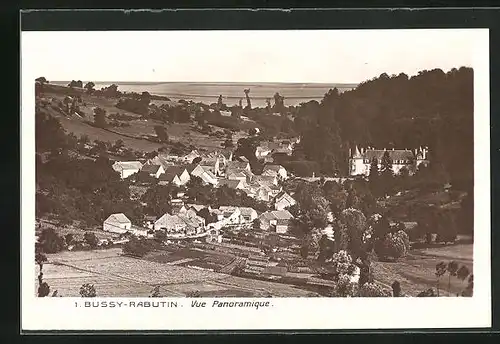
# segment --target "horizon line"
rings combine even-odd
[[[280,82],[268,81],[230,81],[135,81],[115,80],[111,81],[105,80],[104,81],[98,80],[86,80],[86,82],[103,83],[148,83],[152,84],[157,83],[193,83],[216,84],[301,84],[324,85],[358,85],[362,82],[354,82],[350,83],[346,82],[292,82],[284,81]],[[73,80],[83,80],[79,79],[72,79],[70,80],[52,80],[49,82],[70,82]]]

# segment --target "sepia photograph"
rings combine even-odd
[[[478,221],[489,221],[489,204],[478,198],[478,178],[489,178],[489,163],[477,168],[478,160],[489,159],[489,145],[482,148],[483,159],[478,156],[477,120],[488,129],[489,112],[476,113],[478,50],[478,30],[404,30],[189,31],[133,31],[23,32],[23,52],[28,49],[27,66],[23,66],[23,98],[31,97],[29,110],[23,106],[22,123],[30,122],[29,132],[23,135],[23,145],[34,151],[23,158],[33,176],[28,195],[33,213],[23,223],[23,267],[29,264],[29,298],[77,298],[89,305],[125,297],[130,308],[135,299],[146,298],[153,305],[163,300],[163,307],[178,307],[178,300],[189,299],[186,307],[250,307],[281,298],[325,299],[380,298],[436,298],[473,299],[481,291],[474,288],[474,278],[489,281],[489,254],[477,264],[478,241],[489,249],[489,227],[477,228]]]

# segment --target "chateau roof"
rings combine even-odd
[[[353,157],[355,159],[366,159],[371,160],[374,158],[381,160],[385,153],[387,151],[391,160],[408,160],[415,159],[415,155],[411,150],[407,150],[401,149],[397,150],[369,149],[365,150],[361,154],[357,148]]]

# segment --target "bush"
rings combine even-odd
[[[351,281],[351,276],[344,274],[343,274],[339,276],[339,277],[332,296],[341,297],[352,297],[357,296],[358,292],[358,284],[354,282]]]
[[[378,239],[375,245],[375,252],[380,259],[384,260],[390,258],[397,259],[405,256],[410,248],[410,243],[408,235],[403,231],[401,230],[395,233],[387,233],[383,239]]]
[[[123,253],[129,255],[138,257],[142,257],[153,250],[154,249],[154,245],[153,244],[150,240],[143,238],[140,239],[136,237],[132,237],[123,247]]]
[[[389,291],[383,289],[382,287],[375,283],[371,282],[362,285],[359,290],[359,296],[362,297],[390,297],[391,295]]]
[[[81,297],[96,297],[96,291],[94,285],[93,285],[86,283],[88,284],[83,284],[80,289],[80,293]]]
[[[141,115],[147,115],[149,111],[149,102],[144,101],[130,98],[126,98],[124,99],[120,99],[116,105],[117,108]]]

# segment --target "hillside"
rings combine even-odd
[[[45,86],[44,92],[36,100],[40,110],[58,118],[64,129],[69,133],[73,133],[78,137],[85,135],[92,141],[97,140],[111,142],[122,140],[125,147],[138,151],[147,152],[157,150],[165,145],[154,141],[155,135],[155,126],[164,126],[171,141],[180,143],[187,146],[193,146],[200,150],[212,151],[221,148],[221,143],[225,140],[223,128],[211,125],[212,135],[200,133],[192,121],[185,123],[166,123],[153,119],[146,119],[135,113],[116,107],[118,100],[101,96],[89,95],[81,89],[71,89],[67,87],[49,84]],[[80,96],[82,101],[78,103],[79,113],[68,116],[64,109],[64,99],[68,96]],[[109,126],[105,128],[100,128],[92,125],[94,118],[94,111],[97,107],[106,111],[106,120]],[[170,101],[160,100],[152,100],[151,104],[156,107],[166,104],[170,107],[180,105]],[[247,135],[246,131],[233,131],[233,142],[236,143],[238,139]],[[212,134],[220,130],[219,137]],[[119,115],[114,117],[114,113]]]

